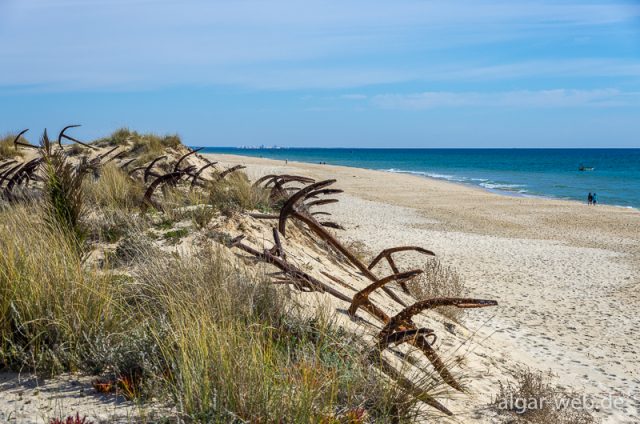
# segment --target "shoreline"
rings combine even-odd
[[[537,193],[524,193],[520,192],[487,187],[468,181],[461,181],[445,178],[440,178],[429,175],[424,171],[411,171],[389,168],[391,169],[369,168],[359,166],[321,163],[307,161],[293,160],[288,160],[289,163],[301,165],[310,165],[331,166],[365,170],[413,176],[430,180],[453,184],[471,188],[479,189],[486,192],[508,197],[523,198],[529,198],[573,202],[577,204],[586,205],[586,201],[582,201],[576,198],[564,197],[555,196],[551,194]],[[231,153],[223,152],[205,152],[200,154],[207,155],[224,155],[235,156],[258,159],[270,160],[276,162],[283,161],[286,159],[278,159],[244,154],[235,152]],[[619,208],[627,209],[640,212],[640,206],[624,205],[609,203],[600,203],[596,206],[609,206]],[[474,177],[459,176],[473,181]],[[354,150],[346,148],[342,150]],[[244,149],[236,149],[241,151]]]
[[[583,206],[589,206],[585,202],[572,198],[556,197],[552,195],[542,194],[533,194],[513,192],[509,191],[484,187],[478,184],[469,183],[464,181],[457,181],[420,174],[414,171],[407,171],[369,168],[347,165],[325,164],[295,160],[288,160],[289,164],[303,167],[307,165],[316,166],[344,168],[408,176],[444,184],[451,184],[457,186],[510,198],[538,199],[543,200],[565,202]],[[254,159],[260,161],[272,161],[275,166],[281,165],[284,160],[232,153],[205,152],[200,154],[204,156],[214,156],[233,157]],[[610,207],[634,211],[640,213],[640,207],[612,204],[600,203],[595,207]]]

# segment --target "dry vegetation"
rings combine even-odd
[[[518,372],[512,381],[501,383],[499,392],[492,406],[503,418],[505,422],[517,424],[545,424],[549,423],[566,424],[593,424],[598,422],[593,416],[584,401],[584,394],[572,392],[553,384],[553,374],[525,369]]]
[[[158,156],[165,154],[167,149],[178,149],[181,145],[181,141],[178,135],[175,134],[162,136],[154,134],[141,134],[136,131],[132,131],[127,128],[120,128],[108,137],[96,141],[96,146],[130,146],[130,152],[138,157],[139,163],[145,163]]]
[[[442,297],[463,297],[466,293],[463,281],[459,274],[452,268],[443,264],[439,260],[435,259],[426,260],[421,268],[424,272],[408,284],[409,289],[415,298],[419,300]],[[455,321],[460,321],[464,313],[464,310],[449,306],[445,306],[438,308],[439,312]]]
[[[9,159],[23,156],[23,153],[20,151],[15,149],[14,144],[14,140],[16,135],[12,134],[8,134],[0,138],[0,159]]]
[[[131,211],[138,207],[144,191],[143,185],[138,181],[131,179],[126,172],[115,165],[115,163],[109,163],[102,167],[100,178],[86,178],[84,182],[84,193],[88,201],[97,206],[111,210],[120,210]]]
[[[455,272],[431,258],[421,270],[399,271],[390,255],[410,251],[432,256],[431,252],[413,245],[386,250],[367,267],[364,262],[371,256],[366,246],[353,242],[344,246],[327,228],[341,228],[337,223],[314,218],[313,206],[329,203],[320,196],[342,192],[329,187],[333,181],[318,182],[300,176],[267,176],[253,184],[239,168],[220,169],[181,145],[178,136],[160,137],[123,129],[88,146],[59,148],[44,135],[40,148],[25,146],[31,154],[20,169],[6,174],[0,213],[0,369],[31,370],[48,376],[70,371],[96,375],[96,391],[116,391],[144,405],[168,404],[171,417],[190,422],[322,422],[326,423],[413,422],[426,416],[427,406],[452,414],[437,400],[442,384],[462,391],[462,387],[432,347],[433,330],[418,327],[412,320],[415,314],[434,308],[450,318],[460,319],[460,309],[495,305],[495,301],[460,298],[465,288]],[[316,246],[330,263],[358,270],[366,279],[366,288],[349,297],[297,266],[298,259],[286,256],[281,243],[287,219],[309,247]],[[335,324],[329,314],[311,313],[294,293],[320,291],[352,304],[348,314],[367,313],[381,322],[382,329],[371,344]],[[385,284],[392,282],[408,283],[408,292],[419,301],[392,317],[367,297],[373,290],[385,290],[391,299],[399,299]],[[405,342],[426,357],[430,371],[414,359],[412,366],[426,378],[409,379],[382,353]],[[273,248],[259,251],[241,237],[232,238],[225,229],[233,228],[236,234],[279,218]],[[387,279],[375,275],[373,269],[384,255],[393,272]],[[286,186],[291,182],[302,185],[303,189]],[[256,266],[256,262],[268,263],[271,268]],[[244,250],[242,261],[236,255]]]
[[[152,209],[142,215],[144,184],[113,162],[104,163],[96,172],[69,159],[85,152],[57,150],[45,137],[41,150],[42,161],[31,193],[0,203],[0,328],[0,368],[33,371],[49,376],[69,371],[97,374],[96,390],[117,388],[129,398],[170,402],[180,418],[198,422],[261,421],[278,417],[281,422],[412,422],[420,411],[416,400],[378,371],[361,343],[322,315],[303,317],[287,290],[271,285],[261,270],[239,263],[222,245],[208,243],[191,256],[178,257],[161,249],[168,239],[184,237],[205,230],[212,219],[224,219],[246,211],[270,211],[268,191],[253,186],[244,174],[236,172],[215,184],[191,191],[170,187],[157,201],[164,213]],[[109,141],[129,146],[128,155],[164,153],[165,139],[120,130]]]

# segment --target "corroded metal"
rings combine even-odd
[[[173,171],[176,172],[180,170],[180,164],[188,157],[195,154],[204,148],[202,147],[192,150],[185,154],[181,156],[174,166]]]
[[[185,175],[185,170],[180,170],[169,173],[160,176],[153,181],[147,189],[144,195],[143,199],[144,211],[149,205],[161,211],[163,210],[162,206],[156,202],[152,201],[152,196],[155,190],[161,185],[168,184],[173,185],[181,178]]]
[[[401,246],[383,250],[370,264],[368,267],[371,271],[382,258],[386,259],[390,267],[394,273],[398,273],[399,270],[392,256],[395,253],[406,251],[415,251],[422,254],[430,256],[435,256],[435,253],[429,250],[416,246]],[[402,289],[405,293],[409,293],[408,287],[407,287],[405,282],[401,282],[400,285]]]
[[[335,203],[339,202],[339,200],[337,199],[320,199],[305,203],[304,206],[308,208],[316,206],[318,206]]]
[[[116,146],[111,149],[97,156],[99,157],[95,158],[98,159],[100,161],[112,153],[120,147],[121,146]]]
[[[316,198],[320,195],[339,194],[344,192],[343,190],[339,189],[320,189],[322,190],[317,190],[306,195],[304,199],[306,200],[312,198]]]
[[[80,127],[82,125],[71,125],[64,127],[60,132],[58,136],[57,142],[60,148],[62,148],[62,140],[63,138],[81,145],[92,149],[96,149],[95,147],[89,144],[83,142],[65,134],[65,133],[68,129]]]
[[[201,178],[200,176],[204,170],[217,164],[217,162],[208,162],[207,164],[203,166],[194,173],[192,177],[191,185],[191,189],[193,189],[196,184],[198,179]]]
[[[339,224],[336,223],[331,221],[321,221],[318,223],[324,227],[331,228],[339,230],[345,230],[345,228]]]
[[[272,264],[284,272],[289,279],[294,280],[316,291],[328,293],[346,302],[350,302],[350,298],[312,276],[289,263],[282,258],[274,255],[267,249],[261,252],[241,242],[245,236],[240,236],[231,240],[228,244],[229,247],[240,249],[250,254],[261,261]]]
[[[151,163],[147,166],[145,170],[143,179],[145,183],[147,182],[150,175],[151,175],[151,171],[154,165],[159,161],[167,158],[166,154],[161,156],[157,157],[151,161]]]
[[[395,273],[384,278],[378,280],[368,286],[364,289],[354,295],[351,305],[348,311],[349,315],[354,316],[358,308],[365,303],[370,303],[369,295],[374,291],[393,281],[401,281],[413,278],[423,272],[422,270],[413,270],[401,273]]]
[[[6,179],[24,165],[23,163],[18,163],[4,172],[5,173],[0,174],[0,186],[2,186],[2,185]]]
[[[28,143],[21,142],[20,139],[25,133],[29,131],[29,129],[24,129],[26,130],[21,131],[15,138],[13,143],[16,150],[18,149],[18,146],[21,146],[34,149],[38,149],[38,147],[30,144]]]
[[[34,172],[36,172],[43,160],[42,158],[36,158],[29,161],[24,164],[19,168],[13,174],[8,180],[7,184],[3,192],[4,197],[10,200],[13,198],[13,188],[17,185],[21,184],[25,179],[29,179]],[[0,180],[0,184],[2,183]]]
[[[7,160],[7,161],[0,164],[0,171],[6,168],[11,165],[16,164],[17,162],[16,160],[10,159],[12,160]]]
[[[242,165],[241,165],[237,165],[230,168],[229,168],[217,175],[216,181],[220,181],[222,180],[228,175],[239,170],[244,169],[247,167]]]
[[[137,158],[133,158],[126,161],[121,164],[120,167],[122,170],[126,170],[127,167],[131,164],[137,160]]]

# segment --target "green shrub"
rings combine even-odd
[[[172,243],[176,243],[182,238],[188,235],[189,233],[188,229],[184,228],[179,228],[181,229],[177,229],[166,232],[163,236],[164,239]]]
[[[118,146],[131,145],[131,153],[135,155],[139,158],[140,163],[145,163],[156,157],[164,154],[167,148],[178,148],[181,144],[181,138],[176,134],[171,134],[162,136],[154,134],[141,134],[136,131],[133,131],[127,128],[122,128],[117,130],[109,136],[98,140],[95,143],[99,146]]]
[[[124,127],[118,129],[108,136],[98,140],[95,143],[100,146],[108,146],[125,145],[126,143],[139,136],[137,132],[129,130],[128,128]]]
[[[44,189],[49,221],[51,225],[62,229],[80,241],[83,236],[79,221],[83,210],[83,181],[86,174],[83,169],[71,163],[67,158],[62,150],[53,150],[45,132],[42,143],[44,178]]]

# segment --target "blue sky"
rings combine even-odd
[[[83,123],[74,133],[86,140],[102,136],[121,126],[160,133],[179,133],[187,144],[218,146],[276,144],[285,146],[362,147],[640,147],[640,1],[521,1],[233,0],[0,0],[0,133],[29,127],[36,134],[46,127],[54,131],[66,124]]]

